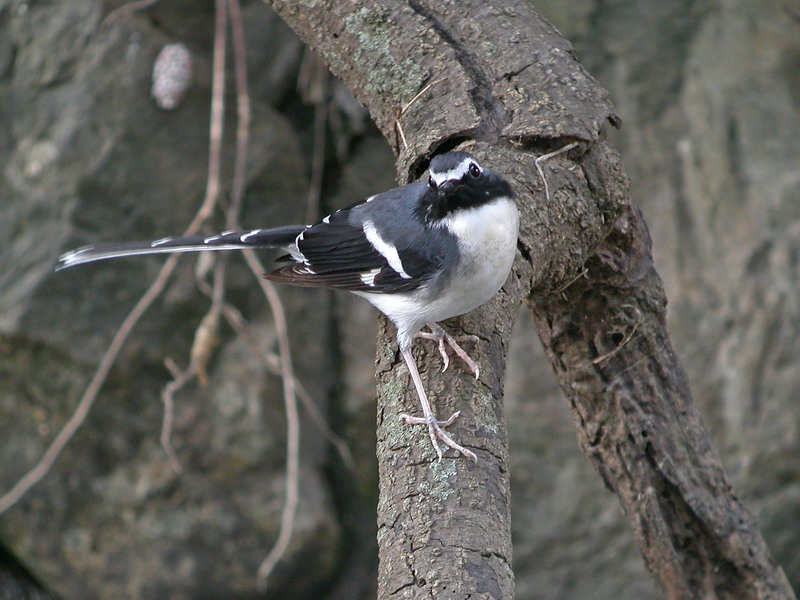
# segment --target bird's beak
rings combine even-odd
[[[443,182],[438,186],[438,190],[440,194],[448,193],[453,190],[455,183],[453,180],[448,180]]]

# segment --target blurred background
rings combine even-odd
[[[628,168],[634,201],[641,206],[653,236],[655,262],[668,290],[670,333],[691,379],[694,395],[735,489],[757,515],[766,540],[795,587],[800,587],[800,146],[800,4],[795,0],[542,0],[533,4],[572,42],[585,67],[609,90],[624,126],[610,133]],[[214,15],[213,2],[161,0],[139,11],[116,12],[124,1],[0,2],[0,433],[0,496],[34,467],[72,414],[120,325],[159,272],[163,258],[126,259],[53,273],[58,254],[83,244],[162,237],[182,233],[202,203],[207,179]],[[159,441],[164,416],[163,391],[173,378],[167,363],[186,368],[195,332],[209,307],[207,264],[187,256],[130,335],[84,423],[39,484],[0,516],[0,598],[73,599],[241,599],[257,597],[254,574],[278,535],[286,483],[286,419],[276,362],[277,336],[270,309],[253,275],[238,255],[227,261],[226,299],[235,310],[222,322],[204,386],[193,380],[175,393],[171,440],[181,471],[177,475]],[[346,294],[281,288],[301,396],[319,412],[300,406],[300,491],[292,540],[269,580],[267,598],[374,599],[377,563],[374,368],[376,313],[368,304]],[[520,311],[508,367],[506,394],[511,442],[514,560],[518,600],[602,598],[644,600],[661,598],[647,575],[619,505],[578,449],[571,418],[524,310]],[[395,184],[393,155],[363,110],[264,3],[254,0],[242,2],[252,120],[241,223],[250,228],[308,221]],[[191,84],[166,99],[151,94],[153,66],[165,45],[178,43],[191,56]],[[221,180],[223,207],[231,196],[236,119],[233,66],[229,54]],[[222,210],[201,231],[225,229]]]

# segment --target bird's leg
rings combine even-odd
[[[418,332],[416,336],[426,339],[430,339],[438,342],[440,353],[443,359],[443,367],[442,372],[446,371],[449,365],[449,357],[447,353],[445,343],[451,347],[458,357],[462,359],[474,375],[477,380],[479,376],[479,367],[475,361],[462,349],[458,342],[471,342],[477,344],[479,340],[478,336],[471,335],[459,336],[455,337],[450,335],[440,326],[434,322],[425,323],[431,332]]]
[[[410,372],[410,373],[423,409],[423,417],[415,417],[405,414],[399,416],[408,424],[423,424],[428,426],[429,436],[438,456],[438,460],[442,460],[442,452],[437,440],[441,440],[445,445],[456,450],[466,457],[477,461],[477,455],[457,443],[444,432],[442,428],[448,426],[459,416],[460,412],[456,412],[444,421],[438,421],[433,413],[414,359],[409,348],[400,351]]]

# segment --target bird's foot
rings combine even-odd
[[[477,364],[458,343],[461,342],[468,342],[476,344],[481,340],[475,335],[453,336],[448,333],[440,326],[436,323],[426,323],[431,332],[417,332],[417,337],[433,340],[438,343],[440,353],[443,359],[443,365],[442,372],[447,370],[450,361],[445,344],[449,345],[456,354],[468,367],[478,380],[480,368]]]
[[[442,421],[437,420],[432,414],[430,417],[415,417],[405,414],[400,415],[406,424],[415,425],[427,425],[431,441],[437,453],[439,462],[443,456],[438,440],[442,442],[447,446],[459,452],[464,456],[477,462],[477,456],[471,451],[465,448],[453,440],[442,428],[450,425],[460,415],[460,411],[457,411],[451,415],[449,419]]]

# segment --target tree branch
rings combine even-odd
[[[770,558],[752,516],[732,493],[691,399],[685,375],[670,346],[665,324],[665,299],[651,259],[647,230],[630,202],[626,176],[616,152],[604,141],[604,127],[618,122],[604,90],[580,67],[569,44],[523,0],[410,1],[389,6],[371,0],[300,3],[269,0],[270,4],[356,94],[397,152],[400,181],[419,177],[432,154],[463,145],[514,182],[522,219],[519,257],[511,277],[495,300],[457,321],[460,328],[481,338],[481,382],[456,369],[440,375],[436,349],[417,344],[416,351],[425,382],[441,414],[463,410],[457,425],[457,439],[479,455],[478,465],[455,457],[436,463],[423,435],[401,426],[397,414],[414,410],[416,400],[394,346],[394,329],[382,319],[378,356],[379,553],[379,598],[388,598],[416,588],[415,595],[497,598],[513,597],[505,420],[502,402],[502,379],[512,320],[519,304],[529,299],[541,338],[574,411],[583,447],[630,517],[648,568],[670,598],[794,598],[783,574]],[[573,143],[577,146],[537,165],[536,159]],[[426,94],[419,93],[434,81],[438,84]]]
[[[546,351],[569,400],[578,429],[581,446],[611,491],[617,494],[632,525],[646,565],[669,598],[772,599],[795,598],[783,571],[773,562],[752,514],[732,491],[690,393],[685,372],[673,350],[666,329],[666,302],[661,281],[653,267],[649,234],[638,209],[631,205],[587,264],[586,274],[561,293],[532,301],[529,307]]]

